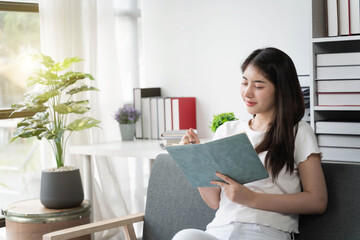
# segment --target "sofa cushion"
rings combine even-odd
[[[191,186],[183,174],[178,168],[176,164],[168,154],[161,154],[156,159],[152,167],[152,171],[149,183],[147,195],[143,237],[144,240],[170,240],[179,231],[186,228],[195,228],[205,230],[206,225],[214,218],[215,211],[208,207],[203,201],[197,189]]]
[[[321,215],[301,215],[300,217],[299,228],[300,234],[296,236],[296,240],[332,240],[347,239],[351,240],[356,239],[360,239],[360,166],[359,164],[335,163],[322,163],[323,169],[325,175],[328,192],[328,206],[326,212]]]

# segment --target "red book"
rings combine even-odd
[[[196,129],[196,98],[194,97],[177,97],[179,98],[174,97],[176,98],[171,98],[172,112],[172,129],[175,130],[180,130],[187,129],[191,128]]]

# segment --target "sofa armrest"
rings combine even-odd
[[[109,229],[123,226],[125,228],[127,239],[132,240],[136,240],[135,231],[134,233],[133,223],[140,222],[144,220],[144,213],[139,213],[137,214],[133,214],[122,217],[114,218],[91,223],[78,226],[61,230],[56,231],[43,235],[43,240],[62,240],[71,239],[77,237],[82,236]]]

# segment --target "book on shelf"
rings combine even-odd
[[[169,131],[173,129],[172,124],[172,107],[171,98],[169,97],[167,97],[164,99],[165,103],[165,131]]]
[[[350,33],[351,35],[356,34],[360,34],[360,1],[358,0],[350,0]]]
[[[151,139],[159,139],[159,127],[158,110],[158,103],[157,98],[152,97],[151,99],[150,97],[150,109],[151,115],[150,113],[151,121]]]
[[[356,65],[358,66],[335,66],[325,67],[319,66],[316,68],[317,72],[317,79],[328,79],[326,80],[335,79],[360,79],[360,65]]]
[[[327,36],[331,37],[333,36],[337,36],[339,35],[338,24],[339,19],[338,18],[338,0],[325,0],[326,8],[325,12],[326,14]]]
[[[301,87],[301,88],[303,95],[304,100],[305,108],[310,108],[310,97],[309,95],[310,91],[309,87]]]
[[[315,130],[316,134],[335,134],[354,135],[360,135],[360,122],[350,122],[330,121],[317,121],[315,124]]]
[[[177,139],[162,139],[162,143],[164,147],[175,145],[178,145],[180,143],[181,139],[180,137],[180,139],[176,138]]]
[[[348,35],[350,35],[350,6],[349,4],[350,0],[338,0],[339,27],[339,34],[343,36]]]
[[[158,137],[159,139],[161,135],[165,130],[165,103],[164,98],[159,98],[157,99],[158,115]]]
[[[336,135],[324,134],[320,134],[316,136],[318,140],[318,145],[322,147],[345,147],[356,148],[360,148],[360,136],[358,135]]]
[[[194,97],[173,97],[175,98],[171,98],[172,108],[172,130],[178,130],[187,129],[191,128],[196,129],[196,98]]]
[[[151,118],[151,106],[150,97],[146,97],[141,99],[142,103],[142,115],[141,113],[142,121],[142,138],[145,139],[151,139],[152,134],[151,131],[152,127]]]
[[[298,75],[299,82],[302,88],[303,87],[308,87],[310,84],[310,76],[308,75]]]
[[[352,80],[320,80],[316,81],[317,87],[317,91],[320,93],[324,93],[343,92],[360,92],[360,79],[354,80],[356,79]]]
[[[161,96],[161,89],[159,88],[134,88],[133,91],[133,102],[134,108],[140,112],[142,116],[143,115],[142,110],[143,112],[142,105],[142,98],[149,97]],[[143,138],[143,119],[141,116],[135,124],[135,137],[138,138]]]
[[[185,130],[172,130],[166,131],[161,133],[161,137],[164,138],[180,138],[185,135],[185,134],[187,130],[188,129],[183,129]]]
[[[318,99],[318,106],[360,106],[360,92],[356,92],[358,93],[317,93]]]
[[[189,181],[194,187],[214,187],[218,186],[210,183],[213,180],[222,180],[215,175],[217,171],[228,176],[234,180],[242,184],[268,178],[268,174],[247,136],[246,133],[240,133],[234,135],[208,142],[199,144],[195,144],[171,146],[166,147],[167,150]]]
[[[344,53],[325,53],[317,54],[316,57],[316,65],[319,66],[329,66],[356,65],[360,65],[360,52],[348,52]]]
[[[164,146],[167,146],[179,144],[182,138],[185,134],[187,130],[168,130],[170,131],[166,131],[162,133],[161,134],[161,138],[163,141]]]
[[[360,162],[360,157],[359,159],[360,153],[360,148],[352,148],[332,147],[319,147],[320,150],[322,154],[322,160],[335,161],[339,161],[356,162]]]

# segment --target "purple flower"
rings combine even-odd
[[[115,114],[115,120],[119,122],[121,124],[128,124],[135,123],[138,119],[141,113],[134,108],[130,106],[124,106],[123,108],[119,108],[117,112]]]

